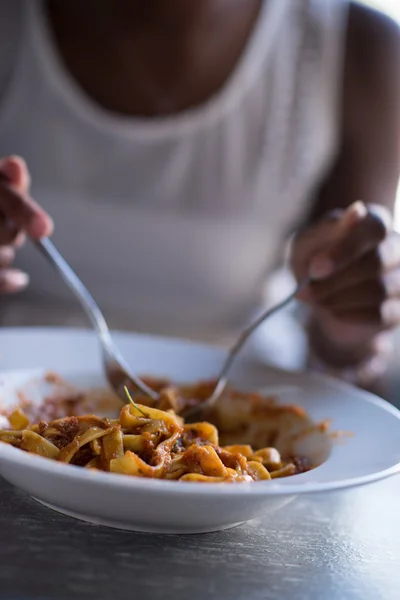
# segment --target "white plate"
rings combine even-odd
[[[199,484],[143,479],[86,470],[28,454],[5,444],[0,444],[0,473],[9,481],[52,508],[89,521],[137,531],[174,533],[191,533],[213,531],[229,527],[285,505],[297,495],[313,492],[325,492],[370,483],[397,473],[400,469],[400,412],[379,398],[321,375],[283,372],[253,363],[242,363],[233,375],[233,382],[243,387],[278,391],[282,403],[297,403],[304,407],[316,422],[331,418],[333,431],[343,430],[352,433],[334,444],[326,461],[313,471],[289,478],[249,484]],[[5,329],[0,334],[0,397],[4,402],[34,377],[41,378],[44,368],[56,370],[74,382],[90,386],[102,382],[98,347],[95,337],[89,332],[78,330],[50,329]],[[171,377],[177,381],[194,381],[215,375],[224,356],[224,350],[190,343],[126,334],[114,334],[120,348],[137,372]],[[327,450],[326,441],[312,440],[307,449],[308,454]]]

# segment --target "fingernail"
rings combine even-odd
[[[334,273],[335,269],[335,265],[333,261],[327,257],[316,257],[311,263],[309,270],[309,275],[312,280],[317,280],[326,278],[330,276]]]
[[[19,232],[13,243],[13,246],[18,249],[18,248],[22,247],[26,240],[26,234],[23,232]]]
[[[14,271],[14,272],[9,273],[8,277],[7,277],[9,285],[16,288],[21,288],[26,287],[29,283],[29,277],[26,273],[18,271]]]
[[[28,170],[24,159],[18,156],[13,155],[4,159],[1,164],[1,169],[6,178],[14,185],[25,190],[29,188],[30,182],[30,178]]]
[[[368,214],[367,208],[362,201],[357,201],[350,205],[347,209],[345,213],[345,220],[347,225],[349,226],[358,222]]]
[[[5,247],[0,247],[0,263],[7,264],[11,263],[14,259],[15,255],[15,252],[13,248],[9,246],[3,246]]]
[[[392,325],[400,323],[400,303],[396,300],[387,300],[383,305],[381,309],[381,315],[383,320],[385,324]]]
[[[383,333],[378,335],[373,341],[371,345],[373,350],[377,353],[386,355],[390,353],[393,348],[393,344],[392,335],[387,333]]]
[[[359,200],[350,205],[348,209],[348,210],[354,214],[356,214],[360,216],[364,216],[368,213],[367,208],[364,203],[360,200]]]

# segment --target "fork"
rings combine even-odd
[[[228,374],[237,356],[249,338],[256,329],[269,318],[290,304],[298,295],[311,281],[308,276],[296,286],[294,290],[281,301],[265,311],[242,332],[230,349],[220,371],[213,391],[209,398],[202,402],[183,411],[182,415],[187,423],[192,423],[201,420],[203,420],[216,403],[224,391],[228,383]]]
[[[146,395],[155,403],[159,398],[159,394],[154,391],[139,378],[133,374],[113,342],[107,323],[99,307],[87,289],[48,237],[35,242],[36,246],[59,274],[81,304],[98,336],[101,345],[104,369],[107,379],[111,386],[122,399],[126,400],[124,387],[135,388]],[[268,309],[244,330],[229,351],[226,359],[221,369],[211,396],[205,401],[183,411],[182,415],[187,423],[202,419],[213,407],[227,386],[228,380],[228,374],[237,356],[250,336],[263,322],[288,305],[309,283],[311,279],[307,278],[279,303]]]
[[[92,296],[73,270],[49,238],[44,238],[38,241],[34,242],[36,246],[61,277],[73,293],[86,313],[99,339],[102,351],[103,366],[108,382],[121,398],[126,401],[124,386],[135,388],[139,390],[154,401],[158,400],[158,394],[144,383],[141,379],[134,375],[117,348],[112,339],[110,331],[103,314]]]

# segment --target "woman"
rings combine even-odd
[[[220,335],[236,330],[262,306],[265,281],[279,262],[283,240],[294,228],[301,229],[291,244],[291,265],[296,279],[314,278],[301,297],[310,306],[309,335],[311,352],[318,362],[363,383],[374,380],[382,334],[399,323],[400,315],[400,244],[389,226],[399,174],[400,93],[400,37],[397,27],[383,16],[346,0],[135,0],[10,0],[0,3],[0,148],[2,180],[0,194],[1,291],[20,292],[32,278],[29,290],[3,300],[3,323],[68,322],[74,304],[29,242],[20,250],[25,234],[34,239],[51,234],[55,223],[54,240],[100,302],[113,325],[184,335]],[[12,266],[16,248],[21,271]]]

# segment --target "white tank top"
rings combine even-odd
[[[51,214],[55,221],[54,241],[94,295],[113,326],[155,332],[203,337],[233,330],[264,303],[265,282],[279,261],[281,246],[291,228],[305,215],[314,193],[331,164],[336,152],[347,0],[266,0],[239,63],[220,91],[201,106],[171,117],[151,119],[117,116],[98,107],[77,85],[60,61],[40,0],[2,0],[0,8],[0,156],[12,153],[25,157],[33,177],[32,194]],[[19,255],[18,265],[31,274],[30,291],[2,302],[1,319],[7,324],[61,324],[73,321],[80,314],[66,288],[29,243]]]

